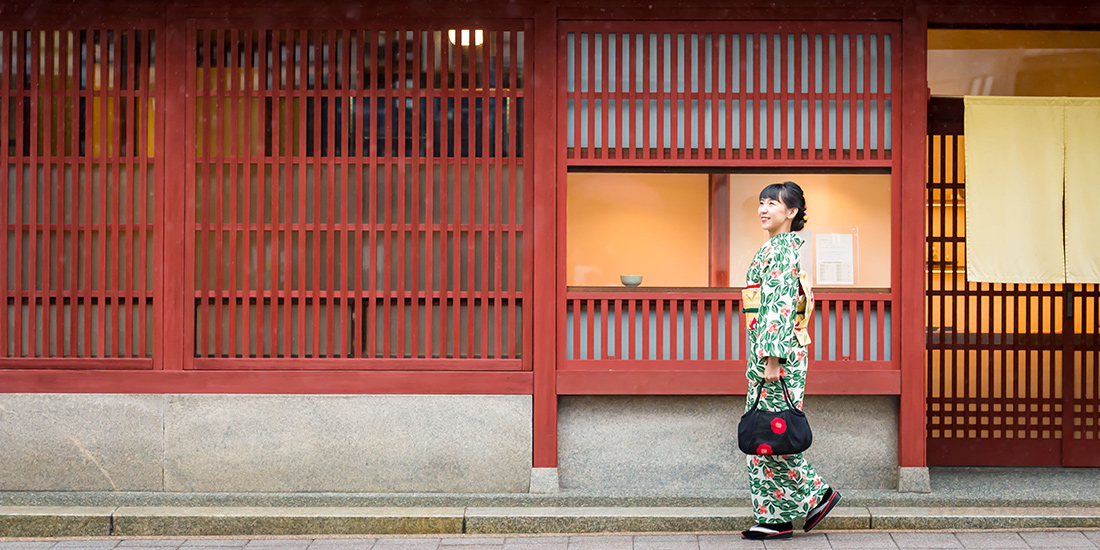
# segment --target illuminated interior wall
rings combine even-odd
[[[731,223],[730,248],[730,284],[735,287],[745,285],[744,276],[754,255],[767,238],[767,234],[760,226],[757,212],[759,191],[769,184],[789,180],[798,183],[803,189],[806,196],[809,221],[804,232],[811,238],[803,252],[803,264],[812,264],[812,248],[814,235],[826,233],[853,233],[854,283],[839,288],[889,288],[891,284],[891,221],[890,174],[814,174],[733,174],[730,178]],[[814,280],[815,287],[827,287]],[[816,271],[810,269],[812,279]]]
[[[642,286],[708,286],[708,176],[704,174],[657,174],[571,173],[568,177],[567,206],[567,286],[622,286],[618,277],[623,274],[643,275]]]
[[[932,95],[950,96],[973,95],[1015,96],[1054,96],[1089,97],[1100,96],[1100,32],[1090,31],[974,30],[929,30],[928,79]]]

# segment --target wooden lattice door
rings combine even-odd
[[[1100,343],[1097,338],[1100,321],[1100,285],[981,284],[967,280],[965,266],[965,207],[963,101],[937,98],[930,101],[927,170],[927,266],[928,464],[933,465],[1030,465],[1100,466]]]

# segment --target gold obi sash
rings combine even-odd
[[[807,346],[811,343],[810,330],[810,323],[814,309],[812,288],[809,283],[808,275],[804,271],[800,271],[799,280],[801,289],[796,306],[794,334],[800,345]],[[761,294],[759,285],[750,285],[741,290],[742,301],[741,305],[746,325],[750,330],[754,329],[760,306]]]

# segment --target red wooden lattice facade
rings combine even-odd
[[[716,171],[750,168],[792,169],[824,167],[896,171],[900,164],[892,143],[900,120],[893,89],[900,80],[900,27],[891,23],[649,22],[567,22],[559,25],[558,100],[559,214],[564,210],[565,174],[571,169],[622,167],[665,170],[704,166]],[[558,393],[726,393],[744,391],[744,334],[739,322],[739,298],[726,288],[644,292],[566,288],[560,300]],[[837,393],[901,393],[897,319],[890,311],[899,295],[896,287],[885,292],[859,294],[819,292],[813,345],[815,375],[810,378],[810,391]],[[564,265],[566,234],[558,242],[558,265]],[[900,179],[895,177],[892,192],[897,198]],[[863,384],[849,383],[857,375]]]
[[[559,113],[565,126],[565,154],[569,166],[593,165],[666,166],[698,165],[700,161],[723,161],[732,166],[784,166],[833,165],[890,166],[894,95],[894,83],[898,81],[898,26],[890,23],[767,23],[763,22],[681,23],[568,22],[561,25],[559,73]]]
[[[965,193],[961,99],[934,98],[930,112],[928,144],[928,281],[927,306],[928,461],[938,465],[989,465],[991,451],[1000,465],[1097,466],[1100,448],[1100,285],[978,283],[967,280],[965,266]]]
[[[196,131],[188,137],[189,218],[196,228],[188,240],[189,288],[195,288],[194,308],[188,310],[188,326],[195,326],[193,368],[530,370],[530,310],[523,301],[531,278],[531,172],[524,164],[524,146],[531,142],[530,125],[524,126],[524,86],[531,68],[524,22],[483,25],[465,47],[450,40],[475,33],[443,27],[392,28],[388,26],[256,28],[244,22],[236,26],[195,21],[188,26],[188,49],[198,62],[188,68],[189,112],[194,113]]]
[[[162,205],[158,189],[163,169],[163,146],[157,130],[163,123],[162,79],[157,76],[162,29],[160,21],[122,20],[116,22],[70,28],[1,28],[0,33],[0,180],[0,213],[4,235],[0,243],[0,294],[5,308],[0,318],[0,368],[151,369],[160,360],[159,315],[161,248],[156,246]]]

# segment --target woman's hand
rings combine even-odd
[[[781,376],[781,371],[778,358],[773,356],[767,357],[764,372],[764,380],[767,382],[775,382],[779,380]]]

